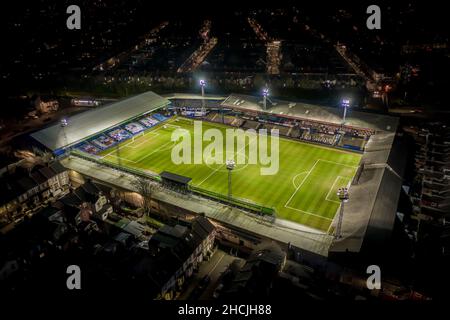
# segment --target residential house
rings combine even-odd
[[[205,217],[199,216],[191,222],[185,222],[184,225],[179,224],[173,227],[165,225],[158,230],[149,240],[149,249],[155,259],[148,259],[142,262],[145,265],[138,265],[141,272],[148,272],[144,275],[150,279],[158,279],[158,294],[158,298],[163,299],[173,299],[175,294],[183,284],[186,278],[191,276],[193,272],[203,260],[213,249],[214,241],[216,232],[214,225]]]
[[[263,243],[256,247],[240,271],[236,275],[231,284],[223,293],[222,298],[231,300],[244,299],[250,296],[254,298],[261,298],[263,299],[269,297],[270,292],[274,280],[279,274],[284,267],[286,262],[286,254],[276,243]]]
[[[19,167],[15,167],[13,172],[7,171],[0,178],[0,224],[3,225],[10,223],[19,218],[29,209],[33,209],[44,203],[55,200],[56,197],[62,196],[70,191],[70,183],[67,169],[62,166],[57,160],[46,166],[39,165],[30,169],[26,169]]]
[[[76,226],[85,230],[96,230],[97,228],[94,220],[99,220],[103,221],[107,219],[108,215],[113,212],[113,208],[101,189],[96,185],[90,181],[80,186],[71,193],[60,199],[58,207],[62,208],[70,222]]]

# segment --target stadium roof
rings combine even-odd
[[[219,95],[206,94],[202,97],[200,94],[188,93],[172,93],[163,95],[162,96],[168,99],[176,99],[199,100],[203,99],[208,100],[224,100],[228,97],[227,96]]]
[[[334,242],[329,251],[333,252],[359,252],[364,248],[380,248],[391,235],[396,215],[403,179],[406,158],[404,157],[405,151],[402,144],[395,141],[395,133],[385,133],[372,136],[367,144],[361,161],[365,165],[358,182],[350,187],[350,198],[344,209],[342,228],[343,238]]]
[[[338,108],[327,107],[297,102],[292,102],[274,99],[267,100],[267,110],[263,110],[263,104],[262,97],[233,94],[222,102],[222,106],[237,109],[242,109],[252,111],[271,113],[289,117],[294,117],[309,120],[331,123],[340,125],[342,122],[342,117],[343,111]],[[346,125],[352,127],[370,129],[380,131],[395,132],[398,124],[398,118],[390,116],[373,113],[355,111],[350,109],[347,111]]]
[[[117,125],[129,119],[157,109],[170,103],[170,101],[150,91],[135,96],[78,114],[67,118],[68,125],[63,129],[60,123],[51,126],[31,134],[32,137],[51,150],[56,150],[74,144],[95,134]]]

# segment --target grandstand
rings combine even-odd
[[[97,148],[104,149],[112,146],[117,142],[125,139],[131,136],[130,132],[121,128],[144,114],[168,105],[170,101],[152,92],[147,92],[120,101],[73,116],[67,119],[68,125],[63,127],[58,123],[30,135],[44,146],[58,155],[64,153],[64,150],[76,146],[93,151]],[[88,140],[92,140],[92,146],[88,145]]]
[[[287,158],[277,181],[262,180],[253,175],[251,166],[247,168],[241,179],[237,174],[236,198],[226,199],[226,175],[217,168],[204,167],[200,168],[168,166],[168,140],[174,128],[192,129],[192,123],[173,115],[177,109],[202,106],[202,96],[188,94],[176,94],[160,97],[150,92],[69,118],[69,125],[65,128],[67,139],[61,139],[62,127],[58,124],[35,133],[33,137],[57,155],[68,149],[77,149],[85,154],[72,154],[71,161],[62,161],[69,168],[112,184],[117,184],[117,180],[109,179],[108,167],[134,175],[143,175],[151,178],[158,177],[158,172],[167,171],[192,178],[191,191],[198,196],[226,204],[243,211],[260,213],[276,210],[276,224],[323,235],[312,240],[291,241],[305,250],[325,255],[329,252],[359,252],[370,234],[372,243],[376,243],[376,229],[386,230],[384,237],[392,227],[401,183],[401,166],[391,166],[397,119],[383,115],[351,111],[344,126],[338,109],[272,99],[272,106],[263,111],[261,98],[239,95],[205,98],[207,113],[200,118],[209,122],[208,126],[222,130],[229,126],[247,129],[278,129],[288,156],[293,158]],[[344,237],[332,244],[329,240],[336,224],[335,215],[339,206],[334,189],[341,184],[349,185],[351,197],[345,209],[342,232]],[[224,223],[235,225],[236,220],[218,208],[207,213]],[[92,162],[105,166],[105,172],[91,170]],[[280,241],[285,238],[282,233],[274,232],[273,238]],[[120,152],[121,164],[116,153],[109,149],[115,145]],[[84,127],[86,132],[77,132],[76,126]],[[323,188],[327,201],[320,200]],[[255,228],[251,232],[259,234],[262,228]],[[250,228],[250,223],[245,223],[242,228]],[[301,224],[291,226],[290,221]],[[261,236],[269,236],[266,230]],[[384,191],[390,193],[381,197]]]
[[[256,121],[249,120],[245,120],[243,123],[242,127],[246,129],[252,129],[256,130],[259,129],[262,124]]]
[[[300,119],[306,121],[312,121],[320,124],[329,125],[340,127],[342,123],[342,110],[335,108],[296,102],[292,102],[275,99],[271,99],[273,104],[270,104],[268,110],[263,110],[262,98],[244,95],[232,94],[222,102],[222,106],[238,110],[251,111],[255,112],[259,114],[274,115],[288,119]],[[398,124],[397,118],[379,114],[354,111],[350,111],[346,119],[346,127],[350,130],[364,130],[368,132],[375,131],[380,131],[395,132]]]

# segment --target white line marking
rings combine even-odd
[[[340,204],[340,202],[336,200],[333,200],[329,199],[330,193],[332,192],[334,187],[336,183],[340,178],[343,179],[352,179],[347,177],[341,176],[337,176],[332,185],[325,198],[326,201],[328,201]]]
[[[333,226],[333,222],[335,221],[337,215],[336,213],[333,219],[328,228],[326,233],[329,234],[330,234],[331,227]]]
[[[292,178],[292,182],[294,186],[294,188],[298,188],[297,187],[295,184],[295,179],[299,176],[308,172],[309,171],[306,171],[302,172],[296,175]]]
[[[358,166],[353,166],[340,163],[332,161],[321,159],[318,160],[321,161],[334,164],[347,167],[354,168],[358,168]]]
[[[109,157],[113,157],[121,160],[122,161],[126,161],[134,163],[138,163],[136,161],[130,160],[124,157],[116,157],[118,156],[114,154],[110,154]]]
[[[131,148],[136,149],[140,148],[141,145],[149,141],[150,140],[143,140],[141,141],[136,144],[130,145],[126,145],[122,147],[127,147]],[[155,135],[152,138],[157,136],[161,134],[158,133],[148,132],[148,134],[152,133]],[[137,142],[135,141],[133,140],[133,142]]]
[[[119,146],[119,152],[123,147],[128,147],[133,148],[133,147],[129,145],[141,139],[147,135],[150,134],[159,135],[158,131],[164,128],[163,127],[162,125],[160,128],[154,129],[153,127],[149,128],[147,128],[142,135],[135,136],[135,140],[131,139],[128,141],[123,145]],[[113,154],[113,153],[117,152],[117,150],[114,146],[110,147],[115,149],[101,157],[100,158],[102,159]],[[171,119],[167,121],[166,125],[171,126],[177,128],[181,127],[179,126],[170,124],[170,122],[172,122],[176,119]],[[144,143],[149,141],[147,140],[142,140],[144,141],[139,143]],[[133,160],[129,160],[127,161],[131,161]],[[140,161],[135,162],[136,163]],[[127,158],[122,158],[125,159]]]
[[[164,147],[170,143],[174,143],[173,141],[169,140],[169,141],[157,148],[150,153],[136,160],[137,163],[138,161],[138,163],[155,153],[157,152]]]
[[[315,167],[319,161],[319,160],[320,159],[316,160],[314,164],[310,170],[309,169],[308,173],[305,177],[302,182],[293,193],[284,206],[287,207],[287,206],[294,196],[304,183],[312,172]]]
[[[298,187],[295,186],[295,182],[294,179],[299,175],[304,173],[306,172],[303,172],[295,176],[294,177],[292,182],[296,188],[293,193],[284,206],[286,208],[294,210],[310,215],[321,218],[326,220],[333,221],[333,219],[329,218],[313,213],[295,208],[289,206],[290,201],[291,202],[293,198],[300,189],[314,169],[318,162],[321,161],[338,165],[346,167],[357,168],[357,166],[352,166],[343,164],[336,162],[321,159],[317,159],[316,161],[309,171],[307,171],[307,174],[302,181]],[[336,182],[339,178],[346,178],[348,177],[338,176],[335,180],[325,199],[327,201],[328,201],[340,204],[339,203],[338,201],[332,200],[327,199]],[[347,178],[350,179],[351,181],[351,178]]]
[[[332,221],[333,219],[319,215],[306,211],[295,208],[288,206],[285,205],[285,207],[290,209],[298,211],[304,213],[320,218],[327,220]]]

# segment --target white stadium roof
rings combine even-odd
[[[51,150],[56,150],[74,144],[95,134],[117,125],[129,119],[160,108],[170,103],[170,101],[150,91],[132,97],[72,116],[67,119],[67,126],[63,129],[60,123],[51,126],[31,134],[32,137]]]

